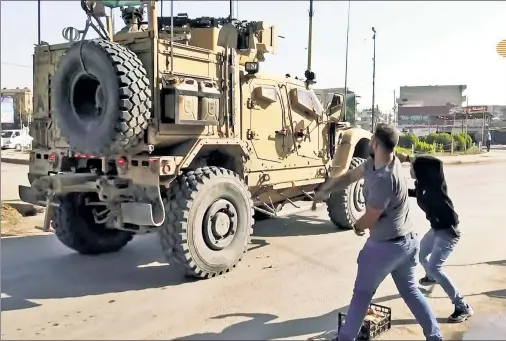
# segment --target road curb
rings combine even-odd
[[[454,160],[447,162],[442,162],[446,165],[456,165],[475,164],[486,164],[493,163],[506,162],[506,159],[504,158],[498,158],[500,159],[480,160],[471,160],[467,161],[463,160],[459,160],[453,161]]]
[[[468,165],[475,164],[486,164],[495,163],[506,162],[506,158],[490,158],[492,159],[474,160],[452,160],[444,161],[443,159],[443,164],[446,165],[465,165],[470,164]],[[403,167],[409,167],[409,163],[403,163]]]
[[[0,162],[4,163],[8,163],[22,165],[29,165],[29,159],[10,158],[9,158],[1,157],[0,160]]]

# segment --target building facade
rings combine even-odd
[[[397,113],[397,123],[400,129],[426,129],[432,126],[444,124],[446,120],[452,118],[450,112],[454,107],[461,108],[466,100],[464,93],[468,86],[464,85],[438,85],[436,86],[404,86],[400,87],[399,96],[397,99],[398,108]]]
[[[23,126],[28,126],[30,118],[32,114],[33,110],[33,95],[31,90],[25,87],[25,88],[8,89],[6,88],[1,89],[2,102],[12,102],[13,115],[11,115],[12,119],[9,118],[7,122],[1,122],[1,126],[2,130],[15,129],[19,129]],[[10,115],[3,116],[7,113],[2,112],[2,117],[6,117]],[[2,108],[2,111],[9,109],[7,108]]]

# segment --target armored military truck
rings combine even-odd
[[[350,126],[342,116],[343,95],[335,93],[330,104],[320,103],[307,80],[262,74],[261,67],[266,55],[276,53],[278,35],[275,26],[226,18],[191,18],[183,14],[169,17],[157,16],[154,1],[82,1],[82,7],[89,16],[85,30],[67,28],[62,32],[69,42],[64,44],[36,46],[34,56],[36,122],[33,134],[38,143],[30,158],[29,174],[30,186],[19,186],[20,198],[25,202],[46,206],[46,228],[51,224],[58,239],[66,246],[82,254],[99,254],[121,250],[136,234],[159,232],[162,249],[170,264],[179,264],[192,276],[203,278],[217,276],[234,268],[247,249],[253,230],[255,212],[275,217],[283,206],[303,198],[311,198],[315,188],[330,176],[336,177],[361,164],[368,155],[371,133]],[[345,189],[332,194],[328,203],[329,218],[340,228],[350,229],[364,209],[360,182]],[[114,35],[104,8],[125,5],[122,9],[125,27]],[[90,26],[101,38],[84,39]]]

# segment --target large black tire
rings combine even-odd
[[[203,167],[186,173],[182,175],[172,183],[168,191],[166,209],[166,220],[160,231],[162,249],[169,263],[182,266],[189,276],[200,278],[211,278],[229,271],[235,267],[247,250],[253,229],[253,202],[249,191],[246,185],[239,175],[227,169],[215,167]],[[211,236],[211,223],[208,223],[207,215],[227,220],[230,225],[225,226],[227,233],[221,233],[225,236],[218,244],[216,235]],[[226,203],[230,204],[229,208],[218,211],[219,207],[223,207]],[[231,219],[235,219],[235,223],[230,223]]]
[[[144,136],[151,113],[151,91],[147,73],[141,62],[135,54],[124,46],[108,41],[97,39],[76,43],[71,46],[61,60],[52,81],[52,100],[54,104],[54,113],[61,135],[67,139],[70,146],[78,152],[96,155],[109,155],[124,152],[140,143]]]
[[[354,183],[343,189],[332,193],[328,200],[326,201],[327,209],[330,219],[338,228],[347,230],[352,229],[357,220],[362,216],[365,211],[365,205],[362,190],[364,180],[363,179]],[[365,159],[354,157],[351,162],[349,170],[356,168],[366,161]]]
[[[60,207],[53,207],[52,218],[52,226],[58,239],[66,246],[76,251],[81,254],[92,255],[114,252],[118,251],[126,245],[133,237],[133,233],[120,230],[109,229],[102,225],[95,223],[93,217],[90,206],[84,206],[84,199],[83,195],[77,194],[70,194],[65,196],[56,198],[55,202]]]

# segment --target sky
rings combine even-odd
[[[360,95],[359,108],[371,107],[372,98],[372,68],[373,44],[371,27],[376,27],[376,102],[382,110],[390,111],[394,104],[394,91],[405,85],[468,85],[469,105],[506,104],[506,58],[500,57],[496,51],[497,44],[506,37],[506,2],[470,1],[373,1],[351,1],[348,65],[348,88]],[[265,72],[303,76],[307,65],[308,21],[309,1],[238,1],[237,10],[239,19],[261,21],[278,26],[279,35],[286,37],[280,40],[277,55],[268,55],[260,70]],[[37,41],[37,1],[9,1],[1,0],[1,88],[32,87],[32,62],[33,46]],[[312,68],[316,75],[317,83],[314,88],[344,87],[347,11],[348,1],[314,1],[313,47]],[[68,26],[83,29],[86,17],[78,1],[42,1],[41,40],[51,44],[63,42],[62,29]],[[226,17],[229,11],[229,1],[181,1],[174,1],[174,13],[187,13],[191,17],[209,16]],[[122,27],[118,9],[115,16],[116,31]],[[164,2],[164,15],[170,16],[170,0]]]

